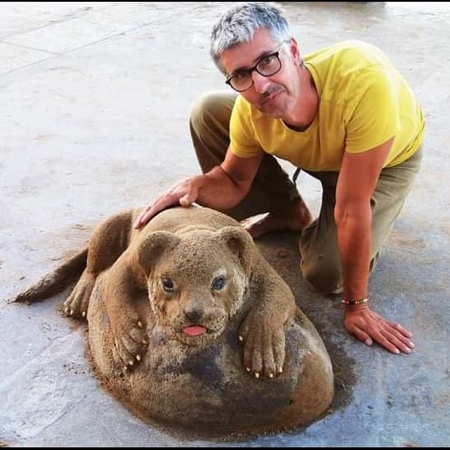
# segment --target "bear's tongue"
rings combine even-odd
[[[206,328],[202,326],[198,325],[192,325],[194,326],[189,326],[184,328],[183,331],[186,334],[191,336],[195,336],[203,334],[205,331],[206,333]]]

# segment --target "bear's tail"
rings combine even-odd
[[[24,291],[18,294],[11,302],[24,302],[31,303],[43,300],[51,297],[61,292],[72,283],[78,279],[81,275],[86,266],[88,249],[87,246],[69,259],[60,265],[54,270],[44,276]]]

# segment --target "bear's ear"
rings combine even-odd
[[[146,274],[155,266],[158,260],[166,251],[175,247],[181,239],[171,232],[163,231],[157,231],[151,233],[144,238],[139,245],[134,256],[135,257],[135,261]]]
[[[240,226],[226,226],[217,231],[218,236],[225,241],[226,246],[230,249],[232,253],[236,254],[246,274],[249,275],[251,271],[254,242],[252,237],[245,229]]]

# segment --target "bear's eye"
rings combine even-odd
[[[211,288],[214,290],[222,290],[225,284],[225,277],[223,276],[218,276],[212,281]]]
[[[165,292],[173,292],[174,290],[174,285],[173,281],[169,278],[163,278],[162,280],[161,278],[161,283],[162,287]]]

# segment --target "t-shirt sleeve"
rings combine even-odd
[[[355,78],[351,97],[348,101],[346,127],[346,151],[353,153],[361,153],[380,145],[395,136],[399,126],[398,119],[399,115],[398,108],[397,90],[395,86],[395,82],[386,71],[379,66],[373,66]]]
[[[238,157],[247,158],[259,155],[263,151],[257,139],[252,122],[252,117],[253,113],[250,104],[244,100],[241,96],[238,96],[233,108],[230,121],[230,151]]]

